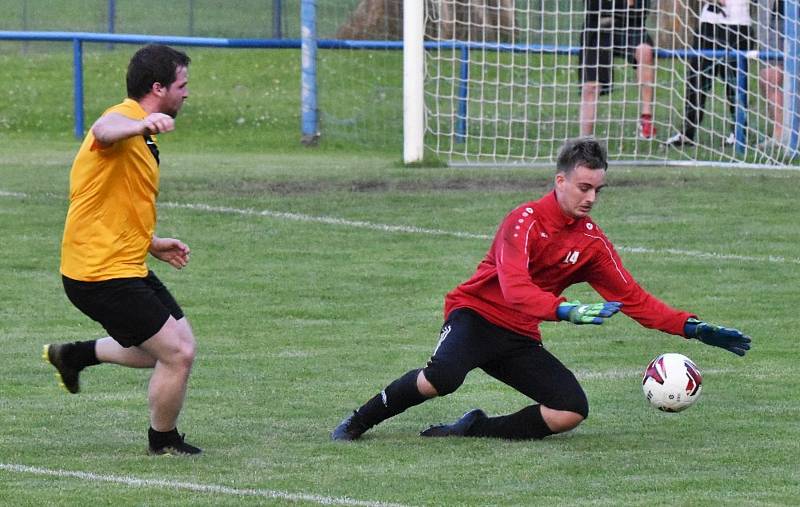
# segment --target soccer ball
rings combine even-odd
[[[666,412],[680,412],[695,403],[700,396],[702,389],[702,376],[697,366],[686,356],[676,353],[665,353],[651,361],[644,373],[642,381],[642,386],[645,397],[652,406]]]

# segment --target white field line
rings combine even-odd
[[[364,221],[355,221],[335,217],[307,215],[303,214],[251,209],[188,203],[165,202],[158,205],[162,208],[185,209],[215,213],[265,217],[313,223],[361,228],[393,233],[402,233],[443,236],[474,239],[489,240],[493,239],[492,235],[424,228],[409,226],[383,224]],[[768,256],[764,257],[739,255],[668,248],[664,249],[656,249],[645,247],[635,247],[617,246],[616,249],[622,252],[653,254],[662,255],[666,254],[677,257],[740,261],[744,262],[800,264],[800,258],[787,258],[779,256]]]
[[[53,477],[78,479],[91,482],[103,482],[135,487],[178,490],[241,497],[254,497],[309,502],[321,505],[335,505],[365,507],[407,507],[402,504],[389,503],[351,499],[346,497],[328,497],[319,495],[300,493],[292,493],[272,490],[231,488],[226,486],[155,479],[140,479],[135,477],[100,474],[85,472],[42,468],[16,464],[0,463],[0,470],[12,473],[19,473],[39,475]]]
[[[628,368],[624,369],[619,369],[613,369],[596,371],[579,369],[573,370],[576,377],[580,380],[621,380],[631,378],[641,378],[645,369],[632,369]],[[733,372],[735,370],[726,368],[706,369],[701,368],[701,372],[704,376],[711,375],[721,375]]]
[[[375,223],[364,221],[356,221],[327,216],[318,216],[267,210],[242,209],[229,207],[187,203],[164,202],[159,203],[159,207],[194,210],[222,214],[233,214],[274,218],[295,221],[367,229],[385,232],[445,236],[474,239],[492,239],[490,235],[422,228],[413,226],[393,225]]]
[[[0,190],[0,197],[27,197],[27,194],[23,193]]]
[[[769,263],[779,263],[796,264],[800,265],[800,258],[788,258],[781,256],[766,256],[764,257],[717,253],[668,248],[662,249],[655,249],[644,247],[637,247],[617,246],[616,249],[622,252],[635,253],[658,254],[667,254],[679,257],[686,257],[706,259],[728,260],[748,262]]]
[[[327,216],[318,216],[295,213],[211,205],[200,203],[189,203],[163,202],[158,205],[163,208],[182,209],[211,213],[263,217],[276,219],[365,229],[391,233],[401,233],[452,237],[485,240],[492,240],[492,235],[424,228],[413,226],[383,224],[364,221],[359,221]],[[615,248],[621,252],[640,254],[650,254],[682,258],[763,263],[790,264],[800,265],[800,258],[790,258],[779,256],[753,256],[668,248],[659,249],[635,246],[619,246]],[[28,197],[28,193],[10,192],[0,189],[0,197]]]

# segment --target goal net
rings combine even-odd
[[[424,4],[424,151],[455,164],[552,163],[566,138],[590,134],[606,142],[611,160],[643,164],[708,164],[767,166],[797,164],[799,117],[797,0],[727,0],[724,7],[715,1],[681,0],[426,0],[405,5]]]

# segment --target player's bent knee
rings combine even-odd
[[[428,398],[432,398],[438,396],[439,394],[435,387],[428,381],[424,374],[423,370],[420,370],[417,376],[416,381],[416,385],[418,390],[420,394]]]
[[[196,355],[196,342],[190,328],[182,320],[176,322],[171,316],[160,331],[149,340],[145,341],[141,346],[161,363],[170,367],[187,371],[191,369]]]
[[[578,415],[582,420],[588,418],[589,412],[589,404],[588,399],[584,391],[571,374],[569,378],[565,377],[562,383],[561,390],[558,396],[547,401],[542,401],[543,414],[547,411],[563,413],[573,413]],[[572,378],[572,382],[567,381]]]
[[[188,322],[184,317],[179,320],[175,321],[174,326],[172,330],[173,334],[173,338],[176,342],[177,352],[177,356],[181,361],[190,363],[193,362],[196,352],[196,342],[191,328]]]
[[[194,341],[190,342],[183,342],[179,349],[178,356],[178,360],[184,367],[191,368],[193,364],[194,360],[196,356],[196,351]]]
[[[542,417],[549,428],[555,433],[559,433],[571,430],[577,427],[586,418],[581,414],[566,410],[556,410],[542,406],[541,411]]]
[[[556,432],[562,432],[571,430],[577,427],[585,418],[580,414],[574,412],[562,411],[558,415],[556,427],[551,427],[552,430]]]
[[[444,396],[453,393],[458,389],[465,379],[465,375],[452,374],[440,375],[431,375],[426,367],[420,373],[417,384],[421,394],[429,397],[438,396]],[[420,379],[424,379],[423,385],[420,385]]]
[[[186,372],[190,371],[193,366],[195,355],[194,345],[186,342],[179,342],[172,347],[167,354],[162,355],[158,360],[173,369]]]
[[[193,336],[190,334],[188,335],[180,335],[177,342],[174,354],[174,362],[181,367],[187,369],[191,369],[196,355],[196,343]]]

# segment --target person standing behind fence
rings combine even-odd
[[[771,136],[761,145],[762,150],[782,143],[783,131],[783,60],[767,60],[765,67],[761,69],[759,82],[762,94],[767,99],[768,115],[768,120],[771,127]],[[770,51],[783,52],[784,10],[784,0],[773,0],[769,18],[766,49]]]
[[[704,56],[699,54],[688,57],[688,67],[685,85],[685,113],[683,129],[668,139],[665,144],[676,147],[695,144],[697,129],[703,121],[705,104],[712,84],[712,74],[724,78],[726,85],[726,98],[731,117],[725,144],[732,145],[736,142],[733,130],[736,121],[735,116],[737,97],[738,60],[736,55],[725,56]],[[699,30],[694,39],[693,49],[701,51],[749,50],[751,46],[749,0],[714,0],[703,2],[699,19]]]
[[[579,76],[581,81],[580,132],[582,136],[593,135],[596,118],[598,96],[610,93],[613,85],[613,56],[624,56],[629,63],[636,65],[637,77],[640,89],[640,118],[638,128],[638,136],[643,139],[654,139],[656,131],[653,121],[653,104],[655,71],[653,42],[645,27],[650,0],[586,0],[586,14],[584,27],[581,37],[581,63],[579,69]]]
[[[188,264],[190,249],[178,239],[156,237],[156,201],[159,183],[159,153],[156,135],[174,130],[176,117],[188,95],[188,66],[191,59],[184,53],[162,45],[149,45],[136,52],[129,63],[127,74],[128,98],[107,110],[93,125],[78,151],[70,173],[70,200],[62,242],[61,270],[63,286],[70,301],[82,312],[103,326],[109,335],[103,339],[44,345],[44,359],[55,367],[61,384],[71,393],[80,392],[79,374],[86,367],[103,363],[112,363],[129,367],[154,369],[149,384],[150,427],[148,434],[150,455],[200,455],[200,449],[185,442],[175,426],[182,407],[195,354],[195,339],[191,328],[179,305],[145,262],[148,253],[180,270]]]

